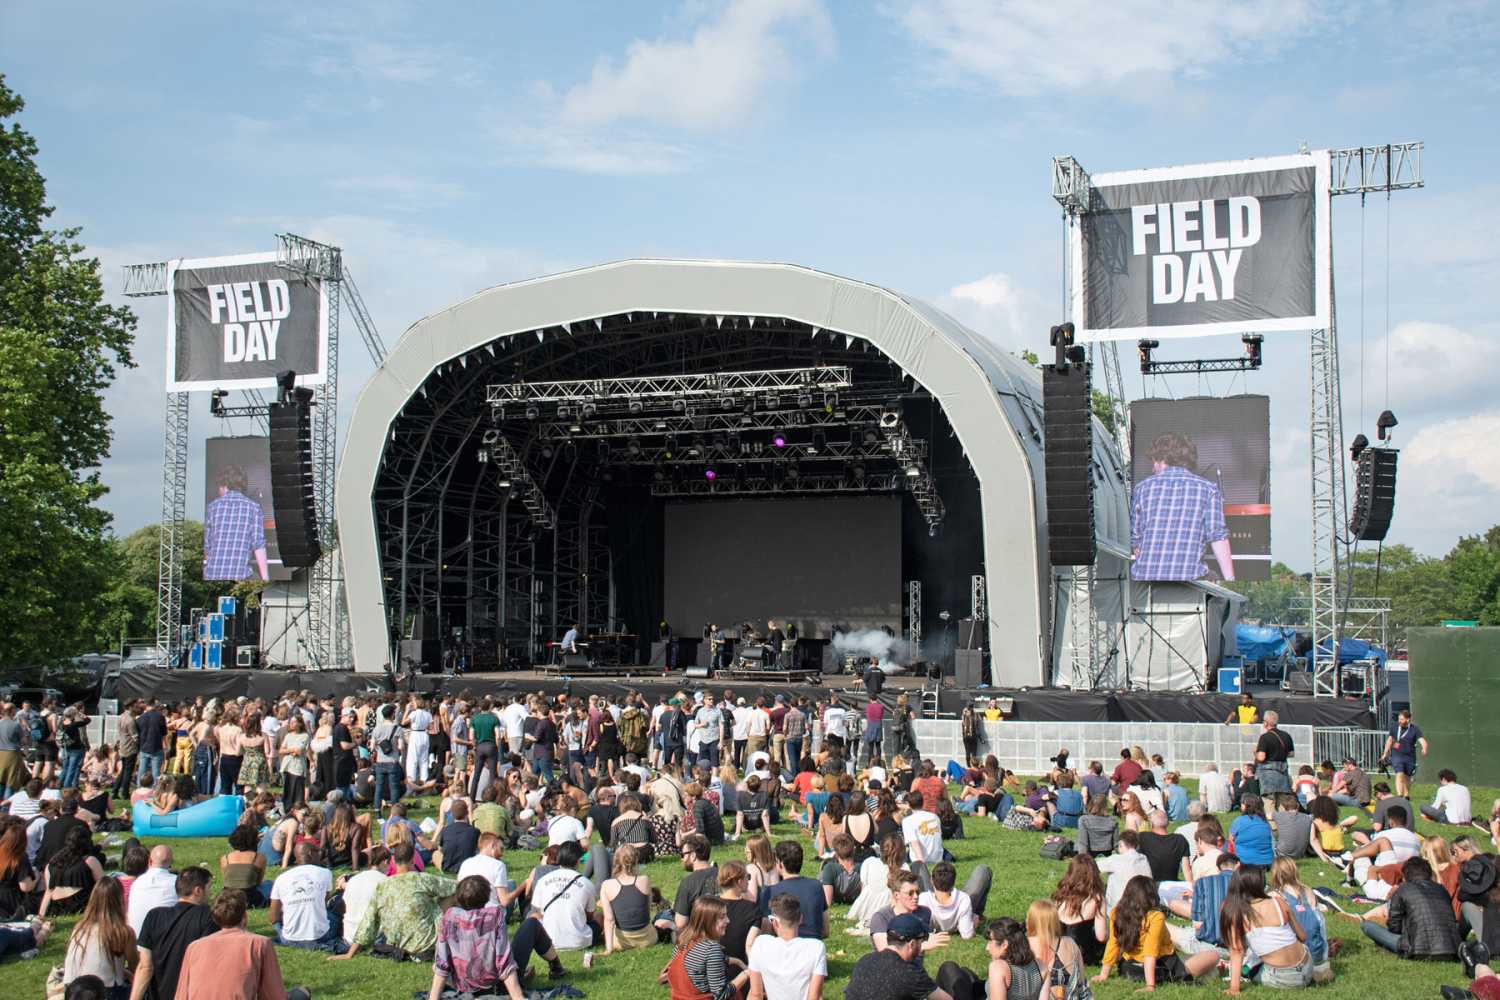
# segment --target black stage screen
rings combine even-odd
[[[795,623],[806,638],[828,637],[833,623],[857,628],[887,625],[899,632],[902,624],[901,533],[901,497],[894,495],[786,500],[719,500],[702,503],[672,503],[665,506],[665,618],[679,634],[697,634],[708,622],[727,627],[749,620],[763,630],[767,619]]]

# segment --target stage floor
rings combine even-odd
[[[473,674],[463,676],[419,675],[414,679],[416,691],[499,696],[523,693],[620,696],[633,689],[652,701],[682,691],[705,689],[739,698],[807,695],[813,701],[825,700],[835,692],[845,703],[860,706],[868,699],[860,678],[846,674],[826,674],[815,684],[689,678],[677,671],[664,676],[656,669],[630,677],[581,675],[561,678],[535,670]],[[1012,703],[1006,717],[1027,721],[1140,721],[1222,723],[1239,701],[1236,696],[1202,692],[1110,691],[1077,692],[1061,688],[999,689],[960,689],[945,681],[939,697],[939,714],[955,718],[965,703],[1004,697]],[[105,696],[123,700],[148,695],[174,699],[255,697],[271,700],[290,690],[308,690],[323,697],[393,690],[386,676],[343,672],[289,672],[262,670],[176,671],[144,669],[123,672]],[[1262,710],[1277,710],[1283,723],[1331,727],[1371,728],[1374,722],[1367,704],[1358,700],[1321,698],[1270,691],[1256,694]],[[919,708],[922,676],[888,676],[881,698],[889,707],[905,692],[913,708]]]

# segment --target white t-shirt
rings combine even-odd
[[[557,949],[582,949],[591,947],[593,933],[586,917],[596,904],[596,895],[594,887],[588,878],[573,869],[557,868],[541,877],[533,885],[532,906],[542,913],[542,924]]]
[[[415,735],[421,734],[425,735],[432,720],[432,714],[424,709],[415,709],[407,717],[407,724],[411,733]]]
[[[934,929],[946,932],[958,932],[963,939],[971,938],[975,931],[975,920],[972,908],[972,902],[967,893],[955,889],[950,894],[950,899],[947,905],[942,904],[933,892],[924,892],[920,894],[918,904],[927,907],[931,913]]]
[[[382,871],[370,869],[355,874],[346,882],[343,897],[345,908],[343,936],[346,941],[353,940],[379,886],[387,877]]]
[[[37,816],[32,819],[26,828],[27,836],[27,847],[28,861],[35,863],[44,829],[48,821],[47,817]]]
[[[548,826],[548,845],[559,845],[570,841],[582,842],[585,832],[585,825],[573,816],[563,815],[551,819]]]
[[[912,861],[922,860],[930,865],[942,860],[942,835],[940,819],[934,813],[924,810],[916,810],[902,820],[902,830],[903,838],[908,847],[909,857]],[[920,857],[915,849],[919,844],[921,851]]]
[[[1200,791],[1208,812],[1217,814],[1231,811],[1231,786],[1222,773],[1215,771],[1200,774]]]
[[[132,883],[126,921],[138,936],[148,913],[153,909],[164,906],[172,906],[177,902],[176,885],[176,875],[168,869],[151,867]]]
[[[1199,852],[1196,837],[1196,832],[1198,828],[1198,822],[1189,822],[1178,827],[1174,832],[1182,836],[1188,841],[1189,847],[1189,858],[1196,859]]]
[[[837,706],[828,708],[825,712],[823,719],[825,735],[835,735],[841,737],[845,737],[845,729],[847,712],[844,708]]]
[[[742,741],[748,738],[749,733],[750,717],[753,711],[747,706],[736,706],[733,712],[733,718],[732,737],[737,741]]]
[[[770,730],[770,718],[768,713],[763,709],[756,707],[749,714],[747,725],[748,736],[759,737],[764,737],[768,735]]]
[[[1403,827],[1391,827],[1380,832],[1376,839],[1384,839],[1392,850],[1379,851],[1374,861],[1375,866],[1399,864],[1419,854],[1421,849],[1421,839],[1412,831]]]
[[[276,878],[272,886],[271,899],[282,903],[282,937],[290,941],[319,941],[327,934],[329,927],[326,900],[332,888],[332,875],[328,869],[315,865],[298,865],[283,872]]]
[[[519,703],[513,703],[500,712],[506,738],[519,738],[523,731],[527,712],[525,706]]]
[[[1439,786],[1432,807],[1443,811],[1449,824],[1469,824],[1472,820],[1471,792],[1467,787],[1456,783]]]
[[[507,866],[502,860],[481,854],[476,854],[465,860],[457,871],[457,878],[460,882],[465,878],[476,875],[484,878],[496,889],[508,887],[509,878]]]
[[[880,781],[882,789],[887,787],[887,772],[885,768],[878,766],[872,766],[867,769],[867,790],[870,782]]]
[[[267,715],[262,719],[261,726],[262,733],[268,736],[272,737],[272,745],[275,746],[274,737],[284,724],[281,720],[271,715]]]
[[[760,934],[752,945],[748,957],[748,969],[761,975],[767,1000],[805,1000],[812,976],[817,975],[828,976],[825,942],[815,938],[797,937],[785,941],[775,934]]]

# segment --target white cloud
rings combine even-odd
[[[692,146],[635,135],[578,127],[562,123],[509,125],[496,130],[496,135],[506,150],[505,159],[571,172],[600,175],[658,175],[685,172],[701,162],[702,154]]]
[[[1409,321],[1398,324],[1389,335],[1390,378],[1394,395],[1390,405],[1400,418],[1410,408],[1432,415],[1472,409],[1489,401],[1494,395],[1494,373],[1500,370],[1500,344],[1493,331],[1483,336],[1448,324],[1425,321]],[[1367,413],[1379,412],[1384,398],[1385,338],[1371,342],[1365,362]],[[1345,361],[1345,411],[1352,416],[1351,404],[1355,402],[1350,383],[1357,375]]]
[[[740,126],[759,106],[768,90],[797,74],[799,57],[827,58],[834,46],[831,25],[820,0],[732,0],[715,19],[700,22],[688,39],[633,40],[621,61],[600,59],[588,80],[569,89],[561,98],[561,118],[570,123],[595,126],[624,121],[643,121],[691,130],[721,130]]]
[[[368,38],[341,36],[322,36],[319,40],[328,44],[328,51],[311,61],[310,68],[315,74],[333,77],[353,76],[367,83],[403,84],[423,84],[439,80],[445,85],[455,84],[472,85],[479,80],[479,67],[476,61],[449,49]]]
[[[1042,309],[1039,297],[1035,292],[1018,284],[1011,276],[1003,273],[993,273],[954,287],[938,299],[937,305],[964,324],[994,341],[1006,350],[1016,352],[1046,341],[1039,338]]]
[[[1500,520],[1500,450],[1493,446],[1500,437],[1500,412],[1494,411],[1428,424],[1416,431],[1403,449],[1399,467],[1396,510],[1392,531],[1393,540],[1408,541],[1422,551],[1438,554],[1448,551],[1460,535],[1483,532]]]
[[[1205,76],[1229,62],[1273,56],[1283,43],[1308,31],[1316,21],[1316,0],[1277,0],[1256,5],[1206,4],[1184,0],[1119,0],[1115,3],[1079,5],[1028,0],[895,0],[886,7],[916,44],[939,58],[934,74],[941,82],[953,84],[977,80],[1011,96],[1029,97],[1048,93],[1096,90],[1133,78]]]

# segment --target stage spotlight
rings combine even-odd
[[[583,419],[590,419],[594,417],[597,412],[597,406],[592,401],[581,405],[581,415]]]
[[[866,472],[865,466],[861,463],[856,463],[852,468],[852,474],[855,480],[864,480]]]
[[[1138,351],[1141,373],[1146,375],[1150,372],[1152,361],[1152,351],[1160,346],[1160,341],[1153,339],[1143,339],[1138,341]]]
[[[559,419],[568,419],[571,415],[572,411],[570,406],[562,405],[557,408],[557,415]]]
[[[813,455],[819,454],[827,449],[827,438],[825,433],[821,431],[816,431],[812,436],[811,444],[807,448],[807,453]]]
[[[627,452],[631,457],[635,457],[639,455],[641,451],[641,446],[638,438],[630,438],[627,444]]]
[[[813,403],[813,399],[810,393],[799,393],[797,397],[797,405],[801,408],[805,409],[810,407]]]
[[[774,434],[772,439],[772,443],[775,448],[780,449],[785,447],[787,442],[785,435],[781,431]]]
[[[779,397],[773,394],[765,396],[762,403],[763,408],[769,411],[776,411],[779,407]]]
[[[654,422],[654,429],[659,430],[663,430],[667,429],[668,425],[667,421],[662,418],[657,418]]]
[[[228,396],[228,391],[220,389],[216,389],[212,391],[210,398],[210,414],[215,416],[222,415],[224,408],[224,399]]]
[[[786,478],[790,480],[795,480],[799,478],[800,474],[800,468],[798,463],[794,462],[789,464],[786,470]]]
[[[909,465],[905,469],[905,475],[909,478],[915,478],[919,476],[921,472],[919,466],[914,463]]]
[[[894,429],[899,425],[901,417],[899,408],[893,404],[883,409],[880,415],[879,422],[879,426],[883,429]]]
[[[597,442],[597,451],[598,461],[602,464],[608,464],[611,460],[611,450],[608,441],[601,440]]]
[[[541,448],[541,454],[544,459],[549,459],[553,457],[554,453],[554,447],[549,443],[544,443]]]
[[[873,428],[866,428],[863,433],[863,442],[867,445],[875,444],[878,440],[878,434]]]
[[[526,407],[525,412],[525,417],[529,420],[535,420],[539,418],[540,414],[539,408],[536,405],[532,404]]]
[[[1256,334],[1244,334],[1242,338],[1250,365],[1254,368],[1259,368],[1262,364],[1262,358],[1263,336]]]
[[[480,464],[488,464],[490,457],[490,451],[486,448],[481,448],[477,450],[476,457],[476,461]]]
[[[511,487],[512,483],[510,476],[506,474],[502,474],[497,480],[497,486],[500,488],[507,488]]]
[[[573,434],[581,433],[582,429],[582,424],[577,420],[573,420],[569,422],[567,430]]]
[[[658,466],[653,471],[653,480],[656,482],[663,482],[666,478],[664,470]]]
[[[1389,438],[1389,431],[1398,425],[1398,421],[1392,411],[1384,409],[1377,419],[1377,429],[1378,439],[1383,442]]]
[[[482,438],[482,443],[486,445],[494,444],[500,438],[500,430],[491,428],[484,431]]]
[[[639,414],[643,412],[644,407],[642,402],[637,399],[631,399],[628,404],[628,412],[632,414]]]
[[[681,413],[686,412],[686,402],[682,399],[677,399],[672,401],[672,408],[674,412]]]
[[[703,451],[703,443],[701,437],[695,437],[688,447],[687,452],[688,457],[698,457],[702,455]]]
[[[1369,440],[1365,434],[1360,433],[1352,441],[1350,447],[1350,457],[1352,461],[1357,463],[1363,453],[1369,446]]]
[[[717,479],[717,472],[712,467],[705,469],[704,474],[705,479],[711,482]]]

